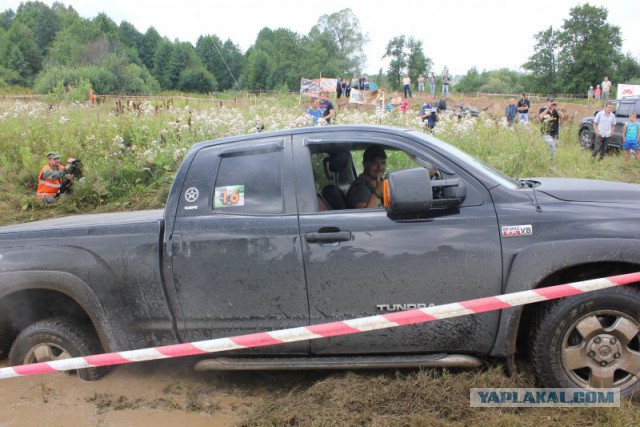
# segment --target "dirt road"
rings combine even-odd
[[[206,426],[213,427],[234,425],[253,403],[259,399],[260,387],[252,387],[250,377],[241,374],[237,383],[218,373],[194,373],[192,360],[182,359],[177,360],[141,363],[117,367],[101,380],[87,383],[74,376],[61,373],[0,380],[0,427],[29,426],[98,426],[105,427],[128,426]],[[1,361],[0,367],[6,366],[6,361]]]

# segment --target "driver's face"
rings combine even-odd
[[[386,159],[378,156],[375,160],[369,161],[364,162],[364,171],[367,177],[371,179],[381,179],[386,171]]]

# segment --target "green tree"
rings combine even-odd
[[[236,81],[240,76],[244,59],[239,47],[229,40],[223,43],[217,36],[214,35],[200,36],[196,44],[196,51],[206,69],[212,74],[217,82],[220,90],[230,89],[237,86]]]
[[[216,89],[217,84],[213,75],[202,65],[196,65],[198,66],[193,66],[184,70],[180,73],[178,84],[178,89],[185,92],[207,93]]]
[[[134,62],[141,64],[140,52],[142,48],[144,36],[133,25],[126,21],[122,21],[119,26],[118,29],[119,38],[120,42],[124,47],[128,57]]]
[[[536,40],[536,44],[534,48],[534,54],[530,57],[528,62],[523,65],[524,69],[532,71],[530,91],[544,93],[554,93],[559,89],[560,85],[558,73],[558,33],[551,26],[549,28],[543,31],[539,32],[534,36]]]
[[[33,33],[26,25],[18,23],[14,23],[0,40],[0,65],[1,65],[20,74],[21,80],[20,84],[27,85],[31,85],[36,75],[42,67],[42,57],[34,37]]]
[[[271,63],[267,54],[260,50],[252,50],[248,55],[247,59],[246,76],[247,87],[252,90],[267,89],[268,85],[269,77],[271,73]]]
[[[616,65],[616,67],[612,75],[613,81],[623,83],[628,83],[640,79],[640,64],[634,57],[629,54],[625,54],[621,59]]]
[[[338,72],[342,74],[346,73],[350,75],[357,72],[363,68],[366,58],[364,51],[364,46],[369,40],[367,35],[363,34],[357,16],[348,8],[329,15],[322,15],[319,19],[317,24],[310,30],[309,37],[312,39],[322,39],[327,42],[325,46],[330,57],[337,62]]]
[[[417,40],[412,37],[407,37],[403,35],[392,38],[387,45],[383,58],[390,58],[390,63],[387,73],[387,77],[390,85],[394,88],[400,88],[403,75],[408,75],[414,83],[420,74],[426,75],[432,66],[432,61],[424,55],[422,41]]]
[[[7,30],[9,29],[12,23],[15,18],[15,13],[12,9],[8,9],[3,12],[0,13],[0,28],[6,31]]]
[[[46,55],[51,44],[55,38],[56,33],[62,28],[62,19],[54,10],[42,2],[36,1],[30,1],[25,3],[21,3],[17,10],[14,22],[23,24],[29,28],[32,32],[34,41],[36,42],[42,56]]]
[[[152,74],[163,89],[173,89],[171,75],[171,64],[174,46],[169,40],[161,39],[154,53]],[[175,77],[179,77],[179,74]]]
[[[390,58],[389,69],[388,67],[387,75],[389,83],[393,88],[398,89],[401,85],[403,75],[408,65],[407,56],[405,51],[406,39],[404,35],[395,37],[388,42],[383,58]]]
[[[255,45],[246,53],[247,65],[243,79],[251,89],[294,88],[299,87],[300,78],[308,73],[308,70],[302,69],[301,64],[307,63],[310,54],[305,47],[306,40],[296,33],[287,29],[272,30],[264,27],[259,33]],[[335,68],[327,72],[326,64],[323,64],[323,75],[335,76],[338,72]],[[264,70],[257,70],[258,63],[267,66]],[[322,64],[322,58],[317,58],[317,63]],[[302,62],[299,58],[305,58]]]
[[[467,71],[467,72],[456,84],[456,90],[463,93],[479,92],[482,85],[486,83],[487,81],[484,71],[481,76],[476,67],[473,67]]]
[[[432,65],[431,59],[426,57],[423,50],[423,45],[422,41],[416,40],[412,37],[409,37],[407,44],[407,65],[408,73],[413,83],[416,82],[420,74],[427,77]]]
[[[54,41],[51,46],[47,60],[50,65],[77,65],[91,63],[95,63],[100,54],[108,52],[108,45],[105,52],[105,47],[104,38],[97,25],[90,21],[85,19],[78,19],[58,32]]]
[[[163,43],[163,39],[162,38],[154,27],[149,27],[143,36],[141,44],[139,50],[139,55],[142,62],[149,70],[153,70],[155,65],[154,58],[156,54],[156,50],[159,45]]]
[[[623,58],[621,51],[622,39],[619,27],[608,24],[607,20],[608,12],[606,8],[585,4],[571,8],[569,19],[565,19],[561,31],[558,36],[558,41],[560,48],[560,72],[563,88],[566,92],[582,93],[584,89],[594,82],[600,81],[604,75],[610,75],[615,67]]]

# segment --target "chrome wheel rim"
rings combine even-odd
[[[582,131],[580,135],[582,146],[585,148],[590,148],[592,144],[592,140],[591,135],[588,131]]]
[[[603,310],[590,313],[577,320],[567,331],[564,336],[561,354],[563,368],[571,380],[581,388],[610,388],[615,387],[623,390],[635,386],[640,380],[640,322],[627,314],[617,311]]]
[[[25,356],[24,364],[47,362],[72,358],[71,354],[63,348],[53,343],[41,343],[32,347]]]

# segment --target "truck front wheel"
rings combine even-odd
[[[581,147],[584,149],[592,150],[594,148],[595,136],[589,129],[585,128],[580,131],[580,139]]]
[[[538,380],[544,387],[561,388],[619,388],[622,396],[629,396],[640,389],[640,291],[629,286],[591,292],[552,302],[545,307],[538,315],[530,336],[530,346],[532,359]]]
[[[11,365],[18,365],[52,361],[94,354],[102,352],[101,347],[92,329],[86,325],[74,320],[63,318],[51,318],[36,322],[23,330],[16,338],[9,353],[9,361]],[[78,375],[81,379],[89,381],[97,380],[104,376],[108,370],[105,366],[78,370]]]

